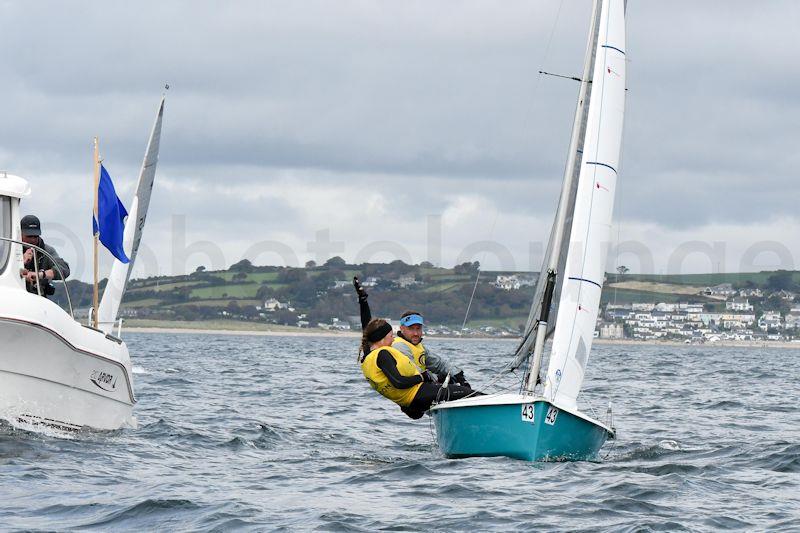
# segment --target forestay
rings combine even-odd
[[[545,386],[544,397],[567,407],[574,407],[582,384],[597,319],[607,256],[621,144],[625,97],[625,0],[608,0],[602,2],[589,108],[572,223],[569,238],[569,247],[564,268],[559,274],[560,295],[558,301],[559,310]]]

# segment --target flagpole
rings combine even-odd
[[[92,324],[94,328],[98,328],[98,311],[99,303],[98,284],[99,270],[98,251],[99,229],[98,202],[100,172],[99,149],[99,142],[98,137],[94,137],[94,203],[93,207],[94,219],[97,224],[97,229],[93,229],[93,268],[94,272]]]

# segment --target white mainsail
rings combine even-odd
[[[575,407],[584,376],[597,318],[608,250],[617,174],[619,166],[625,98],[625,0],[607,0],[602,2],[589,108],[568,249],[564,270],[558,273],[559,283],[558,315],[543,396],[565,407]]]
[[[129,210],[129,214],[124,228],[123,245],[130,262],[125,264],[115,259],[98,310],[98,326],[108,334],[112,331],[138,251],[148,211],[158,158],[165,97],[162,96],[146,149],[135,195]]]
[[[597,42],[598,18],[600,13],[599,0],[595,0],[592,15],[582,75],[560,197],[546,252],[539,275],[530,312],[521,342],[509,370],[515,370],[533,354],[534,359],[524,381],[526,389],[531,393],[536,384],[541,360],[544,340],[543,336],[549,338],[554,330],[558,313],[560,286],[556,287],[554,298],[551,302],[549,322],[543,332],[539,322],[543,310],[548,271],[563,272],[566,261],[576,195],[589,107],[591,96],[591,77],[594,69]],[[539,346],[534,352],[534,345]]]

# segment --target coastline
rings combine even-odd
[[[229,335],[264,336],[314,337],[331,337],[352,338],[357,339],[361,337],[358,333],[342,331],[343,332],[311,329],[305,331],[277,330],[215,329],[183,328],[171,327],[137,327],[133,327],[123,328],[123,332],[136,333],[200,334]]]
[[[217,323],[208,324],[207,328],[197,327],[201,324],[186,323],[186,327],[177,326],[173,323],[161,325],[134,325],[127,327],[123,326],[123,333],[201,334],[261,336],[266,336],[347,338],[356,339],[360,338],[360,333],[352,331],[333,331],[316,328],[298,328],[289,326],[257,327],[245,328],[242,324],[236,323],[230,324],[235,327],[222,327]],[[594,344],[629,346],[672,346],[697,347],[704,346],[800,349],[800,342],[721,341],[711,343],[695,344],[688,344],[675,340],[664,340],[646,341],[630,339],[607,339],[595,338]],[[518,337],[466,336],[437,336],[426,337],[432,339],[478,341],[494,341],[517,342]],[[258,324],[244,324],[244,326],[262,326]]]

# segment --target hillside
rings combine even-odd
[[[339,258],[333,258],[320,267],[310,262],[305,268],[255,266],[245,259],[223,271],[205,271],[202,267],[192,274],[180,276],[163,276],[132,280],[121,311],[125,317],[152,320],[191,321],[232,320],[306,326],[343,324],[359,314],[351,282],[356,274],[368,285],[371,306],[377,315],[396,317],[409,308],[423,311],[429,323],[460,328],[474,288],[476,293],[470,309],[468,326],[491,326],[516,331],[525,323],[533,293],[535,274],[481,271],[476,288],[479,263],[464,263],[451,269],[435,267],[427,263],[412,266],[399,261],[386,264],[349,265]],[[661,302],[698,302],[712,309],[719,304],[719,299],[699,294],[706,287],[728,282],[737,287],[762,287],[797,288],[800,284],[800,272],[760,272],[745,274],[713,274],[670,276],[608,274],[602,297],[602,303]],[[75,307],[85,309],[91,305],[91,286],[84,283],[70,280],[69,285]],[[498,276],[511,277],[505,288],[498,287]]]

